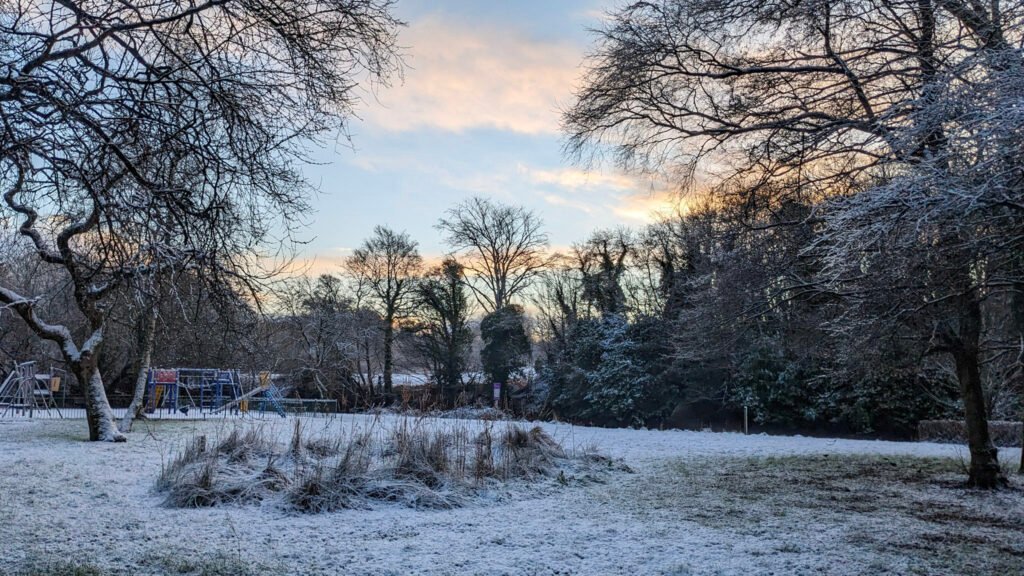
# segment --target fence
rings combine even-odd
[[[261,418],[267,415],[277,417],[270,405],[262,406],[264,400],[256,398],[249,403],[245,412],[235,409],[215,413],[210,410],[194,408],[185,411],[161,408],[144,415],[151,420],[201,420],[243,416]],[[62,418],[73,419],[85,418],[84,398],[80,396],[55,396],[55,408],[47,409],[31,408],[7,410],[2,419],[58,419]],[[339,412],[338,400],[285,398],[279,401],[288,413],[314,416],[335,414]],[[131,398],[127,395],[111,395],[109,399],[111,404],[116,407],[112,409],[117,418],[123,417]]]

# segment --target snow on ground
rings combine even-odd
[[[194,434],[221,434],[235,425],[264,425],[287,438],[293,419],[224,419],[151,422],[138,426],[126,445],[88,443],[83,420],[0,420],[0,574],[59,567],[66,561],[93,566],[101,573],[146,574],[183,573],[360,574],[878,574],[1024,573],[1024,494],[1017,478],[1012,490],[993,495],[960,489],[951,470],[968,457],[963,446],[694,432],[602,429],[542,424],[566,448],[596,445],[604,454],[624,460],[636,473],[618,473],[604,484],[562,486],[487,500],[466,508],[442,511],[380,505],[374,509],[314,515],[291,514],[272,506],[169,510],[152,490],[163,461]],[[305,419],[307,432],[332,427],[365,426],[399,416],[346,416]],[[1002,450],[1004,461],[1018,460],[1020,450]],[[946,458],[934,466],[919,458]],[[948,471],[933,478],[929,466]]]
[[[209,410],[191,409],[185,412],[179,410],[162,408],[146,415],[149,420],[203,420],[222,421],[226,418],[262,419],[267,418],[275,419],[279,417],[271,408],[264,407],[263,409],[253,409],[243,414],[236,410],[229,410],[224,413],[214,413]],[[64,408],[36,409],[32,410],[12,408],[1,408],[0,413],[0,421],[49,420],[84,420],[86,413],[85,408]],[[118,421],[125,415],[127,408],[115,408],[111,410]],[[317,413],[316,415],[324,417],[329,415]]]

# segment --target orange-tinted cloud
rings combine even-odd
[[[533,169],[520,165],[519,170],[529,178],[535,184],[551,184],[572,191],[583,189],[605,188],[615,190],[634,190],[638,185],[637,179],[624,174],[595,171],[589,171],[573,168],[568,168],[552,170]]]
[[[509,30],[478,26],[471,28],[444,21],[435,16],[411,23],[402,40],[409,46],[405,82],[376,96],[379,102],[368,106],[364,114],[365,121],[393,131],[435,128],[457,132],[475,128],[491,128],[529,134],[556,133],[559,127],[559,106],[570,96],[582,57],[580,49],[568,43],[544,42],[533,40]]]
[[[588,214],[601,210],[607,210],[630,224],[644,224],[671,213],[679,207],[682,201],[679,193],[674,190],[664,181],[647,177],[635,176],[623,173],[597,170],[591,171],[569,168],[549,170],[535,169],[520,165],[518,171],[534,184],[558,188],[561,193],[545,193],[542,198],[549,204],[577,209]]]
[[[622,196],[611,208],[614,213],[625,220],[638,224],[649,223],[670,215],[681,207],[685,202],[676,192],[665,190],[660,191],[640,192]]]
[[[325,274],[336,275],[342,272],[346,256],[338,253],[321,253],[305,257],[300,257],[291,261],[285,266],[284,274],[288,276],[302,276],[315,277]]]

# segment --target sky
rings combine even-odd
[[[614,7],[611,0],[531,0],[508,2],[398,0],[397,15],[409,25],[399,33],[407,66],[402,81],[368,93],[351,126],[351,145],[344,140],[314,152],[315,163],[305,168],[306,176],[320,190],[300,258],[305,274],[339,271],[342,260],[379,224],[407,232],[420,243],[420,251],[429,261],[447,252],[440,234],[434,227],[444,211],[477,194],[532,209],[544,220],[553,250],[564,249],[598,228],[641,225],[651,220],[653,213],[671,210],[671,196],[649,180],[604,169],[586,171],[572,164],[561,154],[560,111],[571,105],[574,87],[579,85],[583,60],[593,39],[588,30],[599,26],[603,12]]]

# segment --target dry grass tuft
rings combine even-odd
[[[526,429],[514,424],[500,425],[501,430],[493,430],[494,424],[429,422],[405,418],[388,427],[378,422],[368,428],[326,432],[318,436],[310,436],[297,419],[287,443],[280,443],[273,432],[263,427],[235,428],[218,443],[203,436],[196,437],[162,469],[155,488],[165,495],[165,504],[172,507],[207,507],[228,504],[248,504],[272,500],[291,510],[312,513],[368,508],[375,502],[392,502],[416,508],[449,509],[466,505],[485,489],[509,482],[567,484],[567,477],[586,482],[599,479],[599,474],[624,469],[608,466],[608,460],[589,451],[571,454],[539,427]]]

